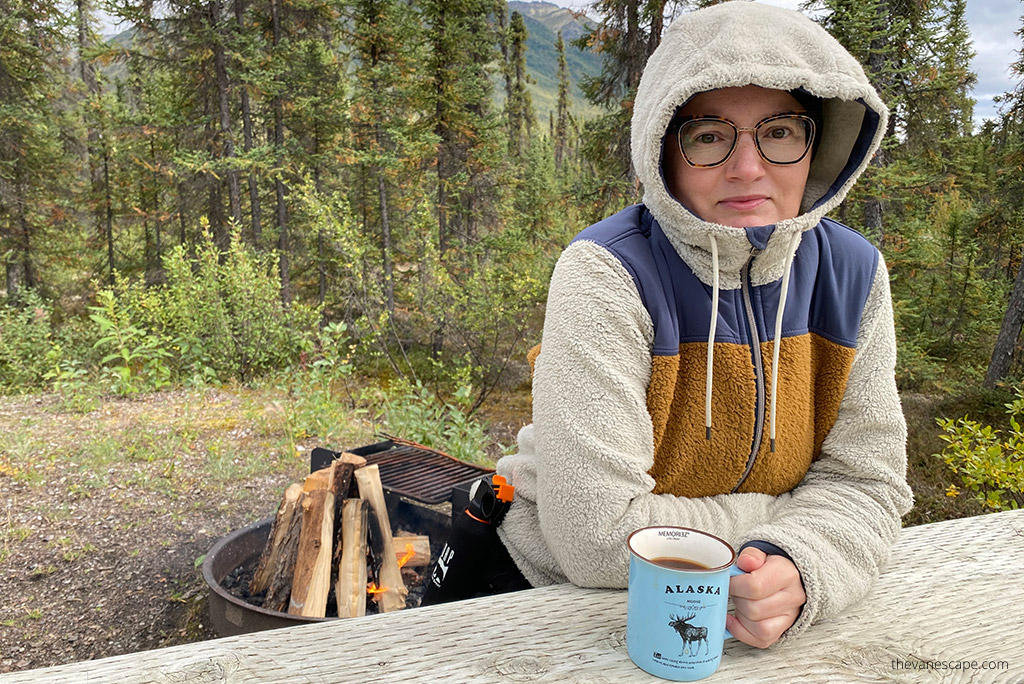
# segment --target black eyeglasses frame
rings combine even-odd
[[[751,131],[754,143],[760,157],[767,163],[778,166],[794,165],[801,162],[812,148],[816,133],[816,123],[814,119],[803,112],[784,112],[764,118],[752,127],[740,127],[727,118],[715,116],[697,116],[671,121],[669,127],[669,134],[675,136],[678,149],[686,164],[694,168],[713,168],[724,164],[730,159],[736,148],[741,133],[745,131]],[[731,147],[723,159],[713,164],[698,164],[691,161],[684,150],[681,133],[684,125],[693,121],[719,121],[729,124],[735,131]],[[762,125],[781,118],[799,118],[810,125],[806,146],[802,154],[795,161],[779,162],[769,159],[761,148],[756,132]]]

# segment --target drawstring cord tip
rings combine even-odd
[[[706,440],[709,441],[711,440],[711,428],[710,426],[706,426]]]
[[[771,439],[770,442],[770,453],[774,453],[776,449],[776,444],[775,439]]]

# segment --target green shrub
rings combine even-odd
[[[56,342],[47,353],[46,358],[49,368],[43,377],[49,381],[54,392],[59,396],[65,409],[86,413],[96,409],[100,392],[95,383],[90,381],[90,374],[81,361],[65,354],[63,346]]]
[[[139,314],[143,323],[168,341],[173,357],[172,368],[178,380],[195,383],[234,378],[247,381],[262,374],[294,364],[315,343],[320,314],[316,307],[295,303],[282,305],[274,254],[259,254],[245,244],[237,232],[232,237],[226,253],[219,250],[206,231],[191,259],[179,245],[165,257],[166,283],[158,287],[146,289],[140,285],[122,286],[121,293],[128,301],[128,306]]]
[[[994,510],[1018,509],[1024,506],[1024,435],[1021,430],[1021,418],[1024,414],[1024,387],[1017,390],[1014,400],[1005,405],[1009,418],[1010,430],[1005,440],[999,430],[964,417],[956,420],[940,418],[936,420],[944,432],[940,437],[946,444],[941,453],[935,456],[942,458],[961,479],[964,485],[984,507]]]
[[[90,317],[99,327],[100,337],[93,346],[109,351],[101,360],[112,380],[111,389],[116,393],[123,396],[134,394],[145,390],[156,390],[170,383],[171,371],[166,362],[172,356],[167,347],[167,341],[137,325],[131,320],[130,313],[120,305],[113,291],[101,290],[97,295],[98,305],[90,307]]]
[[[295,451],[296,442],[315,435],[325,445],[343,445],[352,432],[353,415],[360,413],[347,381],[353,370],[351,355],[354,345],[350,344],[346,325],[342,323],[329,323],[320,332],[304,367],[286,371],[284,389],[287,393],[286,404],[280,405],[291,453]]]
[[[45,357],[51,346],[52,329],[51,325],[52,307],[33,291],[26,291],[15,303],[0,305],[0,386],[5,392],[20,391],[40,386],[44,381],[44,375],[48,369]]]
[[[377,407],[376,420],[386,433],[400,438],[407,439],[444,452],[453,457],[470,462],[489,465],[494,463],[490,453],[492,447],[496,446],[486,432],[486,425],[471,414],[470,410],[474,402],[474,393],[471,385],[461,385],[447,403],[417,381],[413,383],[398,381],[387,391],[374,390],[376,397],[368,397]]]

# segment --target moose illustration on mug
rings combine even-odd
[[[685,655],[693,642],[697,642],[697,652],[691,655],[699,655],[699,650],[700,642],[704,643],[706,655],[709,649],[707,638],[708,631],[706,627],[698,627],[688,623],[695,618],[695,614],[681,618],[675,615],[671,615],[672,620],[669,622],[669,626],[676,630],[684,644],[680,655]]]

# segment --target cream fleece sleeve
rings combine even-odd
[[[890,555],[890,549],[901,528],[901,516],[913,506],[912,493],[906,481],[906,427],[895,382],[896,343],[887,268],[881,258],[861,321],[855,357],[835,424],[824,441],[821,454],[800,483],[772,516],[747,532],[745,541],[756,539],[771,542],[787,552],[799,568],[808,599],[800,617],[783,638],[795,635],[817,620],[834,615],[866,594]]]
[[[534,377],[533,429],[526,428],[520,438],[521,454],[501,460],[498,471],[511,476],[517,487],[517,501],[502,526],[502,535],[525,575],[534,583],[560,580],[560,575],[583,587],[626,587],[628,571],[627,536],[637,528],[655,524],[688,526],[708,531],[736,545],[756,523],[771,518],[780,498],[759,494],[737,494],[695,499],[653,494],[654,481],[648,473],[653,463],[653,431],[646,405],[653,328],[630,275],[616,258],[595,243],[575,242],[563,254],[552,275],[541,352],[536,361]],[[535,539],[537,518],[542,539]]]

